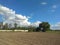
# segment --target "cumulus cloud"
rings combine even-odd
[[[31,24],[31,25],[35,27],[38,27],[41,22],[39,21],[37,21]]]
[[[13,11],[13,10],[8,8],[1,5],[0,6],[0,14],[8,16],[15,15],[15,11]]]
[[[0,13],[3,17],[4,21],[4,24],[7,23],[11,24],[9,23],[13,24],[16,23],[20,26],[24,26],[24,27],[32,25],[33,26],[38,26],[40,22],[40,21],[35,22],[33,23],[29,22],[29,18],[31,17],[27,16],[24,16],[20,14],[16,14],[14,10],[1,5],[0,6]]]
[[[55,25],[51,25],[51,29],[56,30],[60,30],[60,22],[56,23]]]
[[[20,24],[23,25],[23,24],[26,25],[30,25],[30,22],[28,21],[29,17],[21,15],[22,14],[16,14],[14,10],[11,9],[4,6],[0,5],[0,13],[2,16],[3,14],[4,20],[5,18],[4,23],[15,23],[15,22]]]

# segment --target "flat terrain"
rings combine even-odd
[[[0,45],[60,45],[60,33],[54,33],[56,32],[52,33],[48,32],[50,33],[46,32],[0,32]]]

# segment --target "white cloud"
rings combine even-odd
[[[35,27],[38,27],[41,22],[39,21],[37,21],[31,24],[31,25]]]
[[[14,12],[13,10],[1,5],[0,6],[0,14],[3,15],[5,20],[8,20],[9,18],[13,18],[15,14],[15,10]]]
[[[30,17],[28,16],[29,17],[25,16],[24,16],[20,14],[16,14],[14,10],[1,5],[0,6],[0,14],[3,15],[4,23],[9,23],[14,24],[16,22],[18,25],[26,27],[27,26],[33,25],[34,26],[38,26],[40,22],[41,21],[39,21],[32,23],[28,21]]]
[[[11,9],[4,6],[0,5],[0,14],[3,15],[4,18],[2,18],[6,20],[3,22],[8,23],[16,23],[14,22],[15,20],[17,24],[18,23],[22,25],[28,25],[26,26],[30,25],[30,22],[28,21],[29,17],[21,15],[22,14],[16,14],[14,10]]]
[[[55,25],[51,25],[51,29],[56,30],[60,30],[60,22],[56,23]]]
[[[46,5],[48,3],[46,2],[41,2],[42,5]]]
[[[14,10],[8,8],[1,5],[0,6],[0,14],[8,16],[11,14],[12,15],[13,14],[14,16],[15,12],[16,11],[12,11]]]

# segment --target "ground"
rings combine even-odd
[[[54,32],[55,33],[48,32],[50,33],[46,32],[0,32],[0,45],[60,45],[60,33],[56,33]]]

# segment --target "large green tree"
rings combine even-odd
[[[48,30],[50,30],[50,24],[47,22],[43,22],[39,24],[39,27],[42,32],[44,32]]]

